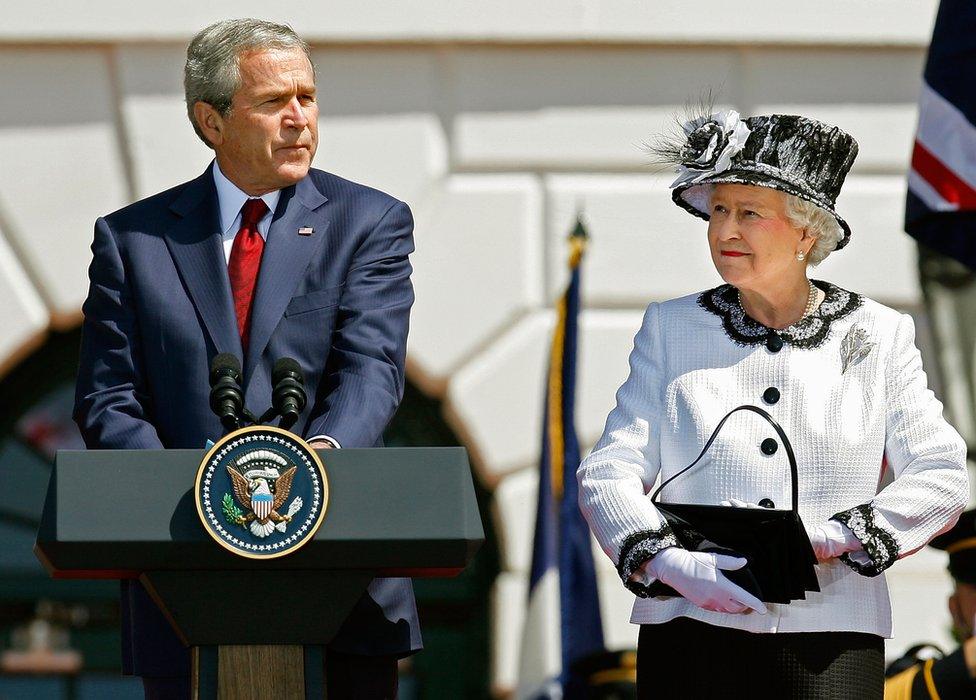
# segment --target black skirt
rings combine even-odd
[[[730,698],[749,698],[831,700],[880,700],[883,696],[884,653],[883,638],[873,634],[848,632],[784,633],[756,633],[715,626],[686,618],[677,618],[666,623],[641,626],[638,645],[637,690],[639,700]]]

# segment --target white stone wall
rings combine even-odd
[[[0,292],[6,301],[0,308],[0,363],[54,323],[74,323],[84,296],[93,218],[202,172],[210,157],[186,121],[180,74],[185,42],[195,30],[216,18],[247,14],[288,21],[313,42],[320,85],[323,141],[315,165],[386,190],[410,203],[416,215],[416,304],[409,347],[410,378],[445,402],[447,413],[472,452],[479,478],[497,494],[493,517],[502,542],[502,567],[493,596],[493,684],[501,691],[513,685],[533,521],[544,370],[554,301],[566,280],[564,239],[578,209],[584,212],[593,237],[584,272],[578,424],[585,445],[597,439],[625,370],[631,341],[647,301],[686,294],[718,282],[706,255],[703,224],[669,203],[667,176],[649,169],[640,144],[665,126],[673,113],[708,89],[745,114],[793,110],[840,124],[857,137],[863,150],[838,205],[856,231],[851,246],[825,263],[817,274],[906,310],[919,306],[912,242],[901,232],[904,192],[921,70],[936,0],[823,0],[817,3],[761,0],[741,3],[736,16],[719,0],[689,3],[558,0],[519,2],[335,0],[289,12],[270,12],[267,3],[175,0],[165,4],[93,0],[83,4],[45,3],[5,8],[0,35]],[[891,571],[897,639],[888,646],[893,654],[919,638],[946,641],[942,561],[927,551]],[[630,597],[599,552],[605,631],[611,646],[633,645],[636,630],[628,624]]]

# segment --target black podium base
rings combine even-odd
[[[140,580],[186,646],[204,646],[221,644],[262,645],[272,637],[277,645],[324,645],[331,641],[375,575],[374,572],[282,571],[155,571],[143,573]]]

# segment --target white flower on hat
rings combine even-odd
[[[726,110],[711,115],[686,122],[683,127],[687,139],[681,151],[682,162],[675,171],[680,174],[671,185],[672,189],[680,186],[699,182],[707,177],[727,170],[731,165],[732,158],[743,149],[751,131],[736,110]]]

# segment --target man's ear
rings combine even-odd
[[[223,118],[213,106],[206,102],[198,101],[193,106],[194,118],[198,127],[210,144],[215,147],[223,144]]]
[[[957,593],[953,592],[948,599],[948,608],[956,628],[967,634],[972,634],[971,626],[973,621],[965,620],[963,616]]]

